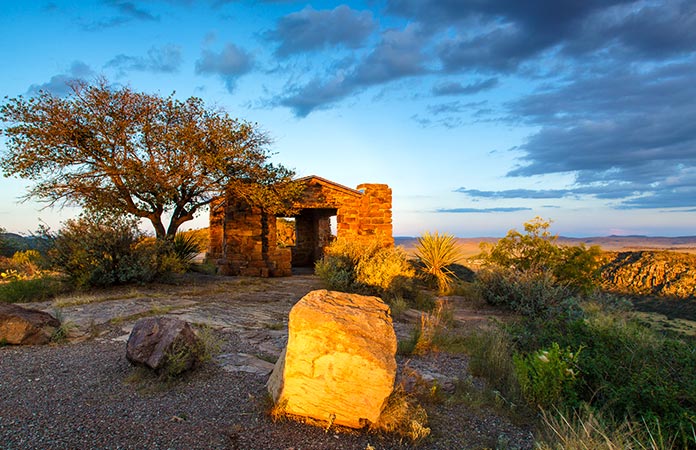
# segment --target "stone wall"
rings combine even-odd
[[[264,213],[259,209],[231,200],[225,203],[220,199],[212,204],[210,218],[210,230],[211,244],[208,258],[218,266],[221,273],[233,275],[266,276],[290,276],[292,266],[313,266],[314,262],[322,257],[324,250],[332,240],[330,221],[332,216],[337,216],[337,237],[360,241],[377,239],[384,246],[393,246],[391,202],[392,196],[390,187],[383,184],[361,184],[355,190],[319,177],[312,176],[299,180],[306,184],[302,197],[296,206],[299,211],[295,217],[295,245],[288,248],[284,244],[287,240],[278,241],[275,217]]]
[[[291,276],[291,248],[285,247],[279,247],[276,237],[276,216],[265,214],[258,208],[253,208],[243,203],[225,204],[220,200],[212,205],[210,216],[210,225],[211,245],[207,258],[215,263],[220,273],[226,275],[258,276],[262,277],[275,276]]]

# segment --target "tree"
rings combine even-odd
[[[93,85],[73,83],[71,96],[62,99],[44,91],[29,100],[20,97],[10,99],[0,107],[0,121],[8,124],[2,132],[8,137],[6,149],[0,158],[0,164],[6,176],[18,176],[36,182],[25,197],[47,202],[50,206],[77,205],[96,211],[111,211],[150,220],[159,239],[172,239],[179,227],[222,194],[262,207],[269,212],[279,212],[299,194],[300,187],[290,181],[294,172],[282,166],[270,164],[269,138],[254,124],[232,118],[225,112],[206,108],[201,99],[192,97],[184,101],[136,92],[127,87],[114,89],[103,79]]]
[[[500,239],[495,245],[485,244],[482,247],[483,252],[478,256],[490,265],[512,270],[518,273],[525,273],[531,275],[553,276],[554,282],[568,285],[579,291],[588,292],[594,288],[598,275],[598,271],[601,265],[601,248],[597,246],[587,247],[583,244],[575,246],[561,246],[556,243],[558,236],[549,232],[550,222],[538,216],[524,224],[525,233],[523,234],[514,229],[510,230],[504,238]]]
[[[546,221],[540,217],[536,217],[523,225],[526,233],[522,234],[515,229],[510,230],[505,237],[492,246],[484,244],[483,255],[485,260],[496,265],[522,271],[543,271],[551,269],[557,265],[560,257],[560,249],[554,244],[559,236],[549,233],[550,221]]]

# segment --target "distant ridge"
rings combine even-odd
[[[692,253],[696,253],[696,236],[662,237],[657,237],[637,235],[630,235],[624,236],[613,235],[601,237],[580,237],[582,238],[560,236],[557,242],[562,245],[577,245],[584,244],[588,246],[596,245],[607,251],[665,250]],[[500,237],[474,237],[472,238],[456,238],[465,257],[472,256],[480,252],[480,242],[493,243],[498,241]],[[400,245],[410,252],[414,251],[417,244],[417,238],[408,236],[395,236],[395,245]]]

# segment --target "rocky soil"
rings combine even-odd
[[[273,364],[287,340],[287,315],[293,304],[308,292],[321,287],[315,276],[305,275],[276,279],[221,278],[196,275],[179,279],[177,284],[123,288],[62,298],[52,302],[24,305],[55,313],[72,325],[69,342],[44,346],[0,347],[0,449],[136,449],[368,449],[413,448],[408,440],[382,433],[313,425],[287,419],[273,420],[265,384]],[[428,413],[431,435],[420,443],[420,448],[436,449],[533,448],[531,425],[515,424],[505,413],[473,401],[461,386],[479,390],[481,382],[468,377],[466,356],[438,353],[416,358],[397,358],[401,380],[416,376],[421,383],[437,379],[448,391],[420,400]],[[168,315],[206,326],[220,348],[219,354],[206,365],[176,380],[166,381],[130,365],[125,357],[125,341],[136,319],[152,315]],[[491,316],[501,317],[497,311],[468,307],[463,299],[452,298],[459,327],[485,326]],[[399,340],[408,337],[418,317],[413,310],[394,323]]]

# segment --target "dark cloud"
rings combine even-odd
[[[570,54],[581,54],[601,48],[610,48],[615,47],[642,57],[658,60],[693,51],[696,40],[696,3],[686,0],[672,0],[658,3],[640,2],[609,9],[597,15],[585,25],[581,38],[567,43],[564,50]],[[618,57],[626,56],[619,53]]]
[[[34,95],[41,91],[45,91],[50,93],[55,96],[61,97],[66,96],[72,93],[70,83],[77,81],[85,81],[94,76],[94,71],[87,65],[80,61],[74,61],[67,73],[58,74],[51,77],[49,81],[41,84],[32,84],[27,91],[27,95]]]
[[[296,116],[303,117],[315,110],[325,108],[351,94],[356,93],[367,87],[385,83],[405,77],[426,73],[426,63],[427,59],[421,48],[421,39],[418,28],[413,26],[409,26],[402,30],[396,30],[390,29],[383,32],[381,41],[371,52],[357,62],[350,68],[345,69],[328,80],[315,79],[303,86],[296,88],[287,96],[277,99],[276,103],[289,107],[293,110]]]
[[[514,0],[466,0],[454,2],[444,2],[437,0],[398,0],[389,2],[387,11],[418,21],[434,33],[450,27],[455,31],[455,35],[440,42],[438,54],[446,71],[471,70],[482,70],[508,72],[516,70],[524,61],[537,56],[544,51],[572,40],[582,33],[584,23],[601,10],[616,4],[627,3],[636,0],[561,0],[550,2],[543,0],[533,0],[529,2],[521,2]]]
[[[134,2],[118,0],[105,0],[104,3],[118,10],[122,14],[127,17],[139,20],[150,21],[156,21],[160,19],[149,12],[137,6]]]
[[[465,103],[457,101],[428,105],[428,112],[432,115],[436,115],[460,113],[467,111],[474,111],[475,113],[481,110],[487,103],[487,101],[471,102]]]
[[[525,97],[511,105],[512,112],[533,124],[543,127],[520,148],[526,152],[522,159],[523,165],[510,172],[510,176],[523,176],[562,172],[576,172],[584,182],[611,179],[629,181],[659,182],[682,168],[696,168],[696,105],[693,101],[696,96],[696,61],[659,66],[647,69],[620,68],[601,75],[577,79],[573,82]]]
[[[218,53],[204,49],[201,56],[196,62],[196,74],[214,74],[220,76],[224,81],[229,92],[233,92],[238,78],[252,69],[254,64],[252,56],[242,49],[229,42],[222,51]]]
[[[526,207],[496,207],[492,208],[463,208],[437,209],[436,212],[441,213],[505,213],[523,211],[530,211],[533,209]]]
[[[376,28],[376,24],[370,11],[360,11],[354,10],[345,5],[341,5],[332,10],[316,10],[309,6],[298,12],[292,13],[280,19],[277,24],[275,29],[264,34],[269,39],[280,43],[276,51],[277,55],[282,56],[322,49],[327,47],[340,45],[350,48],[359,48]]]
[[[433,88],[432,93],[437,96],[462,95],[470,95],[491,89],[498,86],[499,82],[498,78],[494,77],[464,85],[458,82],[444,82],[440,83]]]
[[[159,21],[159,17],[140,7],[134,2],[119,0],[103,0],[104,4],[116,10],[119,15],[106,18],[93,22],[82,24],[82,28],[87,31],[98,31],[107,28],[115,27],[135,20],[144,21]]]
[[[146,56],[131,56],[120,54],[115,57],[106,63],[105,67],[115,68],[123,73],[130,70],[141,71],[146,71],[158,73],[172,73],[178,71],[182,62],[181,47],[174,45],[168,45],[160,47],[153,47],[149,49]]]
[[[489,71],[507,73],[518,71],[524,64],[552,53],[574,58],[598,57],[623,60],[645,57],[659,60],[691,52],[696,42],[696,3],[690,0],[670,0],[659,2],[639,0],[562,0],[551,2],[540,0],[521,2],[514,0],[466,0],[454,2],[445,2],[437,0],[398,0],[388,2],[387,11],[419,23],[434,36],[447,36],[439,42],[438,54],[445,71]]]
[[[518,189],[495,191],[485,191],[474,189],[469,189],[462,187],[455,190],[455,192],[462,193],[474,198],[497,199],[524,198],[522,199],[556,199],[566,197],[572,192],[566,189],[552,190],[540,190]]]
[[[461,188],[454,190],[476,200],[526,199],[530,200],[572,198],[592,198],[609,201],[608,205],[621,209],[658,208],[674,208],[693,207],[696,203],[696,169],[685,169],[673,176],[669,176],[658,182],[633,182],[613,180],[588,184],[579,183],[567,189],[515,189],[495,191],[488,191],[473,189]]]
[[[404,30],[384,30],[381,41],[370,51],[357,55],[351,65],[328,71],[329,77],[313,76],[311,82],[297,86],[275,103],[292,108],[297,116],[306,116],[314,110],[331,107],[343,99],[366,89],[406,77],[425,76],[435,78],[432,96],[467,95],[498,89],[506,78],[538,89],[500,107],[494,103],[476,107],[457,101],[426,105],[424,112],[411,117],[422,126],[460,127],[475,120],[506,120],[508,124],[529,126],[537,130],[514,151],[522,153],[518,166],[509,171],[510,178],[563,173],[574,175],[575,183],[563,189],[519,189],[495,191],[460,189],[463,194],[483,200],[593,198],[617,208],[690,208],[696,206],[696,110],[696,3],[691,0],[572,0],[520,2],[516,0],[391,0],[386,3],[385,13],[403,18],[410,24]],[[303,51],[334,44],[327,36],[323,40],[309,33],[309,39],[290,45],[282,52]],[[464,81],[451,81],[454,72]],[[275,37],[283,46],[286,41],[279,34]]]
[[[328,81],[319,79],[315,79],[303,87],[296,90],[288,97],[279,100],[279,104],[291,108],[297,117],[304,117],[315,110],[324,109],[334,102],[345,97],[356,88],[352,83],[348,83],[343,76],[337,76]]]
[[[418,28],[413,26],[409,26],[402,30],[386,30],[382,35],[382,40],[377,46],[356,68],[353,74],[355,84],[364,86],[382,83],[409,76],[426,73],[425,65],[427,60],[421,48],[422,43]]]

